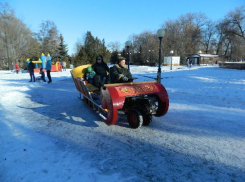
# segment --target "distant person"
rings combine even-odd
[[[189,68],[190,64],[189,63],[190,59],[188,57],[186,60],[187,67]]]
[[[62,64],[63,67],[63,71],[66,71],[66,62],[64,60]]]
[[[32,63],[32,59],[30,59],[30,63],[28,65],[28,69],[30,76],[30,81],[28,82],[32,82],[32,79],[34,83],[35,81],[35,77],[34,72],[35,66],[33,62]]]
[[[89,67],[87,69],[86,76],[86,80],[89,82],[87,83],[94,84],[93,82],[94,76],[97,74],[91,69],[93,68]]]
[[[60,63],[60,70],[62,73],[63,69],[63,65],[61,61]]]
[[[190,58],[189,63],[190,69],[192,66],[192,60]]]
[[[96,87],[100,87],[104,85],[107,81],[107,73],[109,73],[109,68],[107,64],[103,61],[103,57],[100,55],[96,57],[96,62],[97,63],[93,64],[92,68],[96,74],[94,80],[94,84]]]
[[[51,62],[51,60],[48,60],[46,66],[47,75],[48,79],[48,83],[51,83],[52,82],[51,73],[50,75],[52,65]]]
[[[19,67],[17,63],[16,63],[15,68],[17,75],[19,71]]]
[[[133,80],[132,76],[128,68],[127,69],[126,61],[125,63],[126,58],[122,57],[118,57],[118,64],[116,64],[111,68],[110,73],[111,82],[114,83],[119,83],[132,82]]]
[[[46,82],[44,70],[43,72],[43,68],[40,68],[40,70],[39,74],[41,74],[41,77],[40,77],[43,82]]]

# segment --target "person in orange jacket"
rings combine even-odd
[[[16,63],[15,68],[17,75],[19,71],[19,67],[17,63]]]

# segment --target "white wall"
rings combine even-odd
[[[180,57],[178,56],[167,56],[169,57],[164,57],[164,64],[165,66],[170,65],[171,65],[171,58],[172,60],[172,65],[178,66],[179,64],[180,66]]]

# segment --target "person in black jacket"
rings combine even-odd
[[[28,65],[28,70],[30,74],[30,81],[28,82],[32,82],[32,77],[34,82],[35,82],[35,77],[34,72],[35,66],[33,62],[32,63],[32,59],[30,59],[30,63]]]
[[[114,83],[119,83],[132,82],[133,80],[132,76],[125,63],[125,58],[123,57],[118,57],[118,64],[116,64],[111,68],[110,73],[111,82]]]
[[[107,81],[107,71],[109,74],[109,68],[105,62],[103,61],[103,57],[100,55],[96,57],[96,63],[92,65],[92,68],[96,74],[94,77],[94,84],[96,87],[100,87],[104,85]]]

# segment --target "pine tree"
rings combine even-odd
[[[60,43],[58,49],[58,53],[57,57],[61,60],[59,61],[63,61],[67,60],[66,61],[68,60],[68,56],[67,51],[68,53],[67,48],[68,50],[67,46],[68,48],[67,44],[64,43],[64,39],[61,33],[60,36]]]
[[[106,48],[104,38],[102,41],[96,37],[95,39],[89,30],[85,35],[84,44],[85,45],[80,45],[80,48],[74,62],[75,66],[81,65],[84,64],[94,64],[98,55],[102,55],[104,59],[104,62],[109,62],[110,57],[110,53]]]
[[[118,62],[118,52],[117,51],[113,51],[111,55],[111,61],[109,61],[113,64],[117,64]]]

